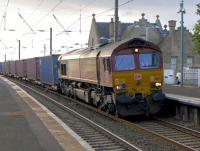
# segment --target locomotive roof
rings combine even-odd
[[[150,48],[155,50],[161,52],[160,48],[156,45],[152,43],[139,38],[133,38],[124,40],[121,41],[113,44],[109,44],[105,46],[98,48],[97,50],[101,51],[100,57],[107,57],[111,56],[114,51],[117,50],[132,48]]]
[[[80,55],[86,51],[84,50],[89,50],[87,49],[77,49],[70,51],[63,54],[58,58],[59,60],[74,59],[80,58]]]
[[[100,57],[107,57],[111,56],[114,51],[117,50],[132,48],[150,48],[155,50],[161,52],[159,47],[156,45],[152,43],[139,38],[132,38],[127,40],[123,40],[116,43],[111,43],[95,49],[94,50],[92,49],[87,48],[85,49],[79,49],[68,52],[60,56],[62,57],[58,58],[62,60],[70,59],[85,58],[96,57],[99,52],[101,52],[100,55]]]

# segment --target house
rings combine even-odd
[[[133,23],[123,23],[119,22],[118,26],[118,40],[121,40],[129,38],[142,38],[146,40],[150,41],[158,45],[161,49],[163,53],[164,63],[164,69],[173,69],[176,71],[180,71],[180,27],[176,28],[176,21],[172,20],[168,21],[169,30],[167,29],[167,25],[162,26],[161,22],[158,15],[156,16],[156,20],[152,23],[147,20],[144,13],[142,13],[141,18]],[[92,22],[90,32],[88,43],[88,46],[92,48],[97,47],[102,44],[109,42],[113,42],[114,36],[114,22],[112,18],[110,22],[96,22],[95,15],[93,14]],[[200,55],[193,51],[194,44],[192,40],[192,35],[190,31],[185,28],[184,33],[184,67],[200,67]]]
[[[97,47],[102,44],[106,42],[106,41],[113,42],[114,40],[114,22],[112,17],[110,22],[96,22],[95,15],[94,13],[93,16],[90,31],[88,43],[88,47],[92,48]],[[127,28],[127,27],[131,25],[131,23],[121,23],[119,20],[118,29],[118,40],[121,40],[122,35]]]

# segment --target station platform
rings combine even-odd
[[[27,93],[19,87],[5,78],[0,75],[0,151],[78,151],[93,150],[88,144],[77,135],[66,125],[57,117],[41,104]]]
[[[178,102],[179,103],[174,104],[174,106],[176,110],[175,116],[178,120],[187,121],[191,124],[199,127],[200,125],[200,88],[187,86],[181,87],[178,85],[165,85],[163,91],[168,99]]]
[[[167,98],[175,100],[183,104],[189,105],[197,107],[200,107],[200,88],[187,86],[181,87],[178,85],[164,85],[163,91],[165,94]]]

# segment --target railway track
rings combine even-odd
[[[60,109],[65,111],[65,118],[64,122],[77,134],[84,140],[96,151],[143,151],[132,144],[123,139],[109,131],[101,126],[97,124],[73,110],[60,103],[46,95],[28,86],[15,81],[10,81],[14,82],[20,86],[39,95],[49,102],[53,103],[55,105]]]
[[[143,121],[137,122],[137,124],[161,137],[177,145],[186,150],[191,150],[200,151],[200,132],[172,123],[161,120],[162,119],[155,118],[154,120],[148,121]]]
[[[200,132],[171,123],[164,121],[160,119],[154,119],[150,121],[131,122],[106,113],[88,105],[84,103],[71,99],[72,100],[81,105],[110,118],[123,124],[130,128],[139,130],[150,134],[153,136],[168,142],[176,146],[180,149],[189,151],[200,150]],[[128,150],[136,150],[139,148],[130,149],[130,147],[134,145],[132,145],[124,140],[125,141],[121,144],[127,144],[121,146],[127,146],[124,148],[119,146],[120,142],[117,136],[113,134],[114,135],[114,139],[110,135],[110,133],[107,137],[108,132],[104,130],[102,130],[98,131],[97,128],[94,129],[90,131],[90,128],[88,129],[89,126],[83,126],[80,124],[85,122],[76,123],[68,121],[70,123],[73,130],[85,140],[93,147],[97,150],[98,150],[98,145],[101,149],[106,150],[104,147],[107,147],[107,150],[115,150],[119,151]],[[53,103],[58,104],[63,108],[65,108],[66,107],[62,104],[54,100]],[[60,97],[69,98],[65,96],[52,92],[55,94]],[[39,92],[41,96],[48,97],[48,99],[52,101],[52,99]],[[16,82],[20,85],[23,85],[18,82],[14,80],[15,84]],[[37,91],[32,88],[29,88],[33,90],[31,91]],[[75,127],[75,125],[80,125],[82,126]],[[107,136],[104,138],[103,134]],[[112,142],[113,139],[116,142]],[[91,121],[94,125],[95,123]],[[103,133],[102,135],[102,131],[104,131]]]

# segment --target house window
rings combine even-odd
[[[176,70],[177,64],[177,57],[172,56],[171,59],[171,66],[170,64],[171,69],[172,69]]]
[[[61,75],[66,75],[66,64],[61,64]]]
[[[193,65],[193,57],[189,56],[191,57],[187,57],[187,62],[186,60],[187,66],[188,67],[192,67]]]

